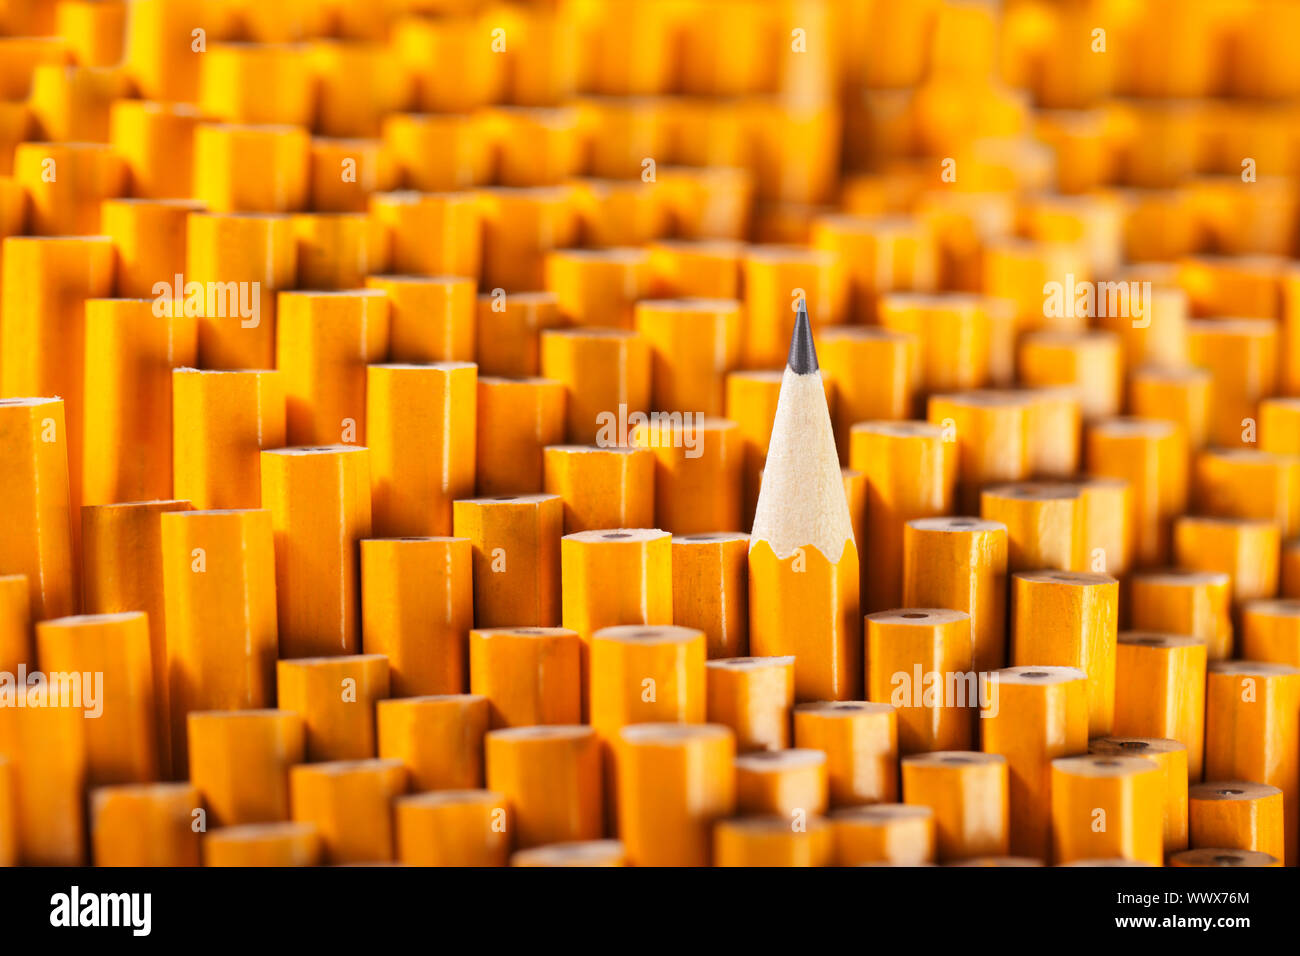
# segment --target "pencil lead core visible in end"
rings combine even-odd
[[[809,320],[805,300],[801,299],[790,345],[787,363],[789,368],[797,374],[809,374],[818,370],[819,366],[816,354]]]

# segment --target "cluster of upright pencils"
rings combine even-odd
[[[261,865],[1294,865],[1300,858],[1300,267],[1296,264],[1300,6],[1284,2],[872,0],[0,0],[0,864]]]

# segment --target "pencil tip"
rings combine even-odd
[[[816,354],[805,302],[801,299],[790,345],[787,363],[789,368],[798,374],[808,374],[818,370],[819,366]]]

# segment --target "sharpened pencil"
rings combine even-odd
[[[858,556],[807,310],[801,301],[783,378],[754,520],[749,553],[750,649],[754,657],[795,656],[795,696],[797,701],[856,699],[861,691],[861,619],[859,615]]]

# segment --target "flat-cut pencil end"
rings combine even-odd
[[[809,319],[807,314],[805,301],[801,299],[790,345],[787,363],[788,367],[797,374],[809,374],[818,370],[819,366],[815,350]]]

